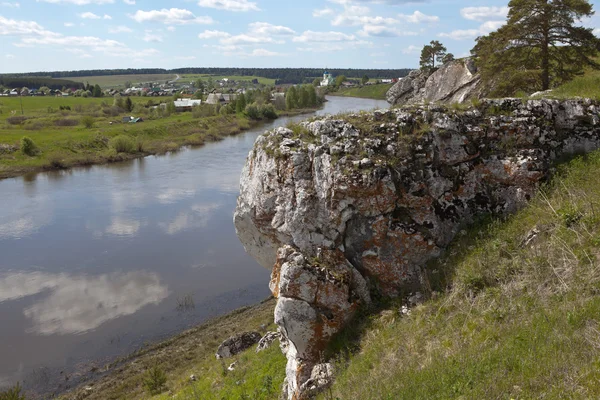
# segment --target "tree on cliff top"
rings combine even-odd
[[[509,10],[507,23],[494,32],[478,38],[476,45],[471,51],[476,58],[484,84],[495,88],[494,95],[510,95],[517,91],[547,90],[551,87],[572,79],[576,75],[582,73],[585,66],[600,68],[600,65],[594,59],[600,49],[600,40],[592,33],[592,29],[579,26],[581,19],[594,15],[591,4],[586,0],[511,0],[508,5]]]
[[[421,69],[426,69],[430,70],[435,68],[436,64],[436,61],[441,61],[445,57],[447,48],[438,41],[431,41],[429,45],[425,45],[422,50],[420,59],[420,63]]]

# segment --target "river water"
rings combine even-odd
[[[259,266],[244,250],[236,236],[232,221],[241,170],[255,139],[266,130],[309,117],[305,116],[278,119],[267,125],[221,141],[161,156],[152,156],[123,163],[37,174],[0,181],[0,387],[19,381],[37,392],[56,391],[59,376],[65,389],[64,375],[98,366],[116,356],[131,352],[147,341],[154,341],[241,306],[255,303],[268,296],[269,271]],[[318,115],[389,107],[385,102],[366,99],[331,97]]]

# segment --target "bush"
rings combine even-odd
[[[148,392],[152,395],[156,395],[162,393],[166,389],[165,385],[167,381],[166,373],[158,366],[154,366],[146,371],[144,376],[143,381],[144,386]]]
[[[252,104],[247,105],[245,109],[245,113],[249,118],[257,120],[261,118],[261,113],[258,106],[257,107],[256,103],[252,103]]]
[[[20,148],[22,153],[25,155],[32,156],[36,155],[38,153],[38,149],[37,147],[31,138],[24,136],[21,140]]]
[[[79,121],[75,119],[63,118],[53,121],[56,126],[66,127],[64,126],[75,126],[79,124]]]
[[[26,400],[25,396],[21,393],[21,387],[19,383],[16,384],[16,385],[6,390],[2,391],[0,391],[0,400]]]
[[[120,135],[110,140],[109,144],[111,148],[115,149],[119,153],[135,153],[137,145],[130,137],[124,135]]]
[[[95,121],[93,117],[89,116],[85,116],[80,120],[81,124],[86,128],[89,129],[93,128]]]
[[[271,104],[265,104],[260,107],[260,112],[263,118],[270,119],[277,119],[278,116],[274,106]]]
[[[8,123],[11,125],[19,125],[21,124],[28,119],[27,117],[23,116],[11,116],[6,119],[7,123]]]

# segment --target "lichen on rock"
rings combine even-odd
[[[372,293],[393,297],[403,292],[426,291],[423,270],[427,262],[441,253],[459,231],[481,214],[503,215],[518,210],[535,194],[540,182],[547,178],[554,160],[569,155],[590,151],[600,147],[598,105],[589,99],[572,101],[503,99],[482,101],[479,107],[459,112],[440,106],[421,106],[329,117],[305,122],[293,129],[279,128],[260,137],[252,150],[242,173],[238,203],[234,218],[237,234],[248,252],[264,266],[272,270],[270,288],[278,300],[275,312],[275,321],[281,333],[282,346],[288,359],[285,390],[288,399],[301,399],[314,367],[322,361],[322,354],[331,338],[349,322],[361,306],[369,304]]]

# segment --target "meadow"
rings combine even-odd
[[[337,91],[330,94],[332,95],[352,97],[368,98],[372,99],[385,100],[387,91],[394,85],[392,84],[376,84],[374,85],[370,85],[358,87],[348,88],[341,88]]]
[[[198,145],[240,132],[258,124],[242,114],[218,114],[214,106],[204,106],[192,112],[176,113],[148,108],[149,102],[156,103],[173,100],[168,98],[131,97],[134,109],[130,112],[113,105],[113,98],[47,97],[0,97],[0,178],[15,176],[27,172],[120,161],[151,154],[159,154],[179,149],[182,145]],[[22,150],[22,137],[29,137],[35,145],[27,155]],[[143,123],[122,123],[123,116],[143,117]]]
[[[177,76],[174,74],[136,74],[134,75],[117,75],[95,76],[73,77],[68,77],[64,78],[75,82],[88,83],[93,85],[97,84],[104,88],[110,88],[125,87],[126,82],[131,82],[132,85],[138,85],[141,83],[154,82],[163,83],[174,80]]]

